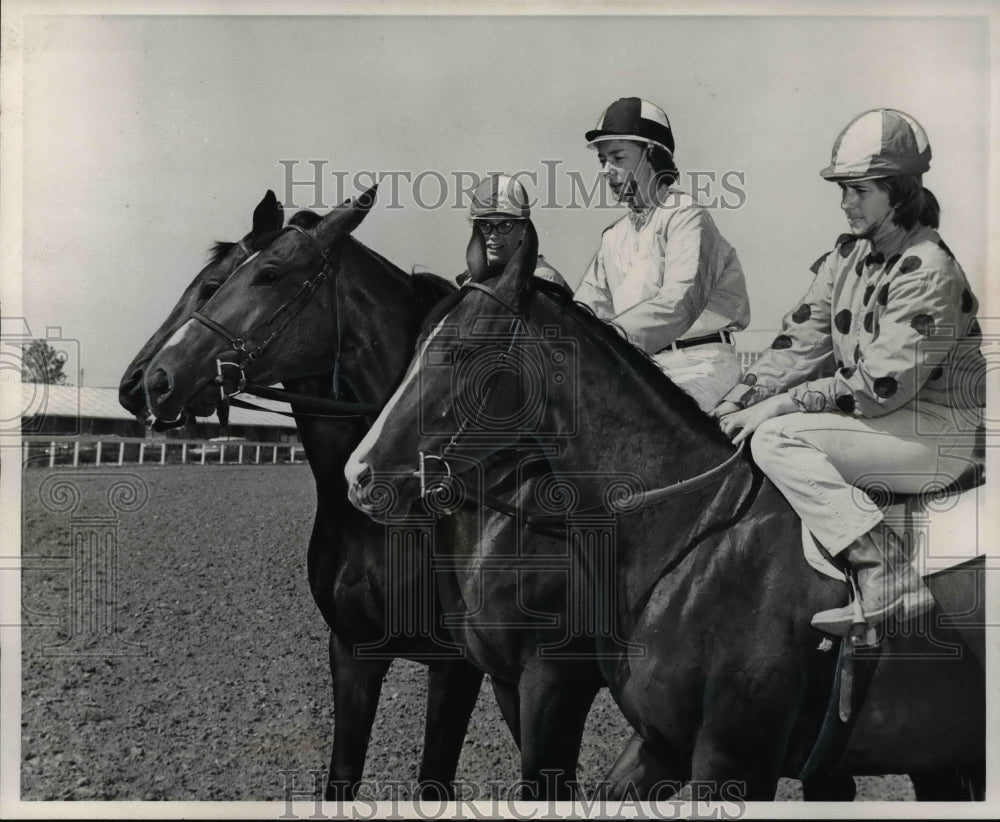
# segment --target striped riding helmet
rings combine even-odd
[[[484,178],[474,191],[470,208],[470,218],[474,219],[494,216],[518,219],[526,219],[531,215],[527,195],[523,186],[514,178],[501,174],[493,174]]]
[[[595,128],[584,135],[590,146],[602,141],[621,139],[635,140],[662,146],[673,156],[675,147],[674,138],[668,118],[663,110],[649,101],[636,97],[620,98],[610,105],[602,114]]]
[[[895,109],[874,109],[858,115],[844,128],[834,143],[831,164],[820,172],[824,179],[832,181],[860,180],[903,175],[921,175],[930,168],[931,150],[926,133],[920,124],[909,115]]]

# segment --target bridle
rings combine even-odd
[[[449,452],[457,450],[459,438],[481,419],[499,381],[503,366],[527,325],[527,319],[523,312],[487,285],[471,281],[463,284],[462,289],[482,292],[498,303],[512,315],[508,344],[498,357],[494,371],[494,376],[474,413],[464,417],[439,455],[418,450],[418,469],[412,473],[419,479],[421,500],[426,500],[442,490],[442,484],[457,479],[448,461]],[[618,501],[615,511],[609,513],[607,505],[600,505],[574,512],[572,516],[584,516],[588,514],[621,514],[651,507],[681,495],[695,491],[725,479],[742,457],[745,443],[741,443],[730,457],[718,465],[691,478],[663,487],[634,493]],[[521,519],[529,526],[541,531],[551,531],[564,525],[569,514],[557,514],[525,510],[522,506],[509,504],[487,492],[473,498],[463,486],[461,490],[464,503],[483,503],[490,508],[511,517]],[[444,472],[444,477],[429,481],[426,467],[432,461],[439,463]]]
[[[192,317],[226,341],[237,357],[236,361],[217,359],[214,383],[218,385],[220,394],[219,401],[220,420],[228,417],[228,407],[230,403],[244,407],[259,408],[232,398],[235,394],[244,393],[289,402],[318,411],[326,411],[337,417],[376,414],[382,409],[379,405],[340,400],[340,381],[342,334],[339,292],[337,286],[340,261],[331,258],[317,241],[302,227],[289,224],[280,233],[294,231],[301,235],[321,258],[321,264],[317,271],[307,278],[291,297],[244,334],[238,334],[200,310],[193,312]],[[262,356],[301,311],[311,297],[324,282],[330,282],[334,309],[336,351],[332,382],[334,395],[334,400],[311,397],[252,383],[246,379],[244,369]],[[235,389],[227,391],[224,368],[237,368],[238,376]]]

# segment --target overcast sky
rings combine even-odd
[[[599,168],[583,137],[606,105],[620,96],[644,96],[666,109],[675,133],[683,186],[698,185],[722,232],[737,249],[749,282],[755,335],[744,335],[743,347],[760,348],[810,281],[809,265],[845,230],[837,187],[819,178],[839,130],[857,113],[880,105],[903,109],[924,124],[934,152],[926,182],[943,204],[942,233],[985,303],[990,84],[988,26],[975,17],[409,17],[55,16],[26,16],[23,31],[23,296],[5,270],[4,317],[23,316],[37,337],[51,325],[79,344],[86,385],[116,385],[124,368],[203,264],[206,247],[214,240],[236,240],[249,229],[252,209],[269,187],[287,204],[313,206],[316,192],[306,185],[288,190],[289,160],[296,180],[310,180],[320,160],[323,206],[355,192],[354,175],[397,173],[397,196],[383,183],[379,202],[355,236],[405,269],[420,265],[451,278],[462,270],[469,230],[458,182],[488,171],[523,171],[530,194],[549,207],[535,209],[543,254],[575,286],[597,247],[601,230],[623,212],[574,194],[573,178],[592,188]]]

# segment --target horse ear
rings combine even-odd
[[[501,276],[500,285],[514,295],[518,303],[529,293],[533,286],[533,275],[537,265],[538,239],[537,234],[530,219],[526,223],[524,235],[520,245],[507,263]]]
[[[256,237],[281,229],[284,221],[284,215],[283,210],[273,191],[269,189],[253,212],[252,229],[252,234]]]
[[[337,206],[321,220],[316,229],[317,237],[322,244],[329,246],[344,236],[351,233],[363,220],[375,202],[377,184],[360,195]]]
[[[467,248],[466,256],[467,268],[472,282],[480,282],[487,278],[488,272],[485,239],[481,231],[473,224],[472,233]]]

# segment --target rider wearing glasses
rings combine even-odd
[[[630,96],[617,101],[604,111],[596,128],[586,133],[588,146],[596,149],[605,179],[619,201],[629,206],[628,214],[603,231],[600,247],[575,294],[577,300],[589,306],[598,316],[617,325],[632,344],[649,354],[674,383],[694,397],[704,411],[710,411],[739,380],[742,372],[732,333],[746,327],[751,317],[743,272],[734,249],[721,235],[707,210],[674,185],[679,175],[674,159],[674,137],[665,112],[646,100]]]
[[[506,175],[489,175],[480,182],[473,194],[469,215],[474,227],[484,236],[488,268],[492,271],[500,273],[523,239],[526,223],[530,216],[527,194],[520,182]],[[534,275],[570,290],[563,277],[538,253]],[[458,279],[460,285],[469,277],[468,272],[464,272]]]

